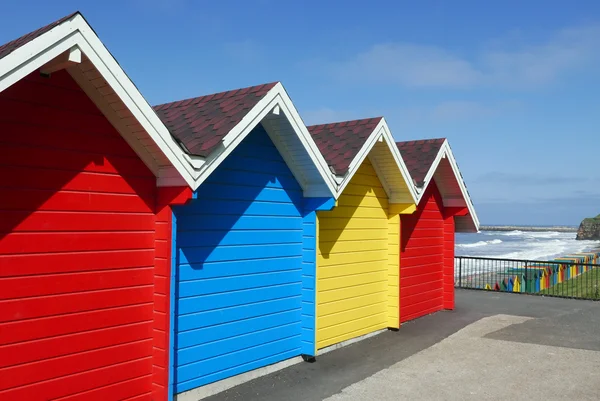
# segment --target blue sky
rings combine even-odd
[[[79,9],[148,100],[153,104],[277,80],[282,81],[307,124],[384,115],[398,140],[448,137],[483,224],[578,224],[583,217],[600,213],[600,170],[597,163],[600,120],[600,1],[449,1],[249,1],[125,0],[94,2],[9,2],[3,5],[1,44]]]

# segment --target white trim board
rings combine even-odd
[[[429,184],[434,178],[435,173],[443,159],[447,158],[451,167],[460,190],[465,204],[468,209],[471,218],[476,231],[478,231],[480,224],[473,204],[460,171],[458,165],[452,152],[447,139],[445,139],[437,154],[424,179],[424,183],[420,191],[419,191],[417,204],[419,204]],[[454,203],[452,199],[443,204],[448,207],[462,206]]]
[[[338,175],[330,173],[335,182],[338,183],[335,195],[335,199],[339,198],[364,161],[369,155],[373,147],[382,139],[387,146],[398,168],[398,172],[402,177],[406,185],[412,203],[417,203],[417,193],[409,173],[385,119],[381,117],[381,120],[369,136],[357,154],[351,162],[346,173],[341,177]],[[388,196],[390,203],[409,203],[404,199],[394,199],[394,191],[386,180],[382,172],[377,169],[375,160],[374,166],[378,176]]]
[[[158,186],[188,185],[194,191],[262,119],[268,113],[276,109],[284,112],[321,178],[318,182],[299,182],[304,185],[305,196],[332,196],[335,191],[335,183],[331,177],[326,163],[280,82],[226,135],[221,144],[209,157],[204,158],[188,155],[172,136],[167,128],[101,41],[81,14],[77,13],[74,16],[20,47],[0,60],[0,92],[68,51],[79,51],[83,53],[137,121],[171,166],[159,166],[154,162],[154,157],[130,131],[125,124],[119,124],[116,117],[111,115],[100,97],[94,95],[92,99],[106,115],[114,126],[156,176]],[[81,86],[84,78],[72,68],[67,69]],[[95,88],[91,85],[82,85],[88,96]],[[298,178],[303,175],[293,164],[289,166]],[[293,159],[280,150],[289,164]]]
[[[160,121],[153,110],[97,36],[82,15],[78,13],[50,30],[20,47],[0,60],[0,92],[67,51],[75,49],[79,50],[86,56],[155,143],[165,157],[179,173],[187,184],[191,186],[193,182],[191,166],[184,162],[183,152]],[[144,146],[133,146],[137,153],[141,152]],[[157,175],[156,166],[150,163],[149,168]],[[150,159],[144,155],[139,156],[148,164]],[[131,138],[124,138],[132,145]],[[122,135],[123,131],[116,127]]]
[[[196,172],[194,190],[212,174],[212,173],[225,159],[252,131],[268,114],[277,111],[279,115],[283,113],[291,125],[302,146],[306,151],[321,177],[321,182],[316,184],[305,182],[301,171],[295,166],[287,149],[267,130],[277,148],[302,188],[306,197],[331,197],[335,192],[335,184],[330,174],[327,164],[303,122],[281,83],[277,83],[242,119],[223,139],[220,147],[209,156],[206,161]]]

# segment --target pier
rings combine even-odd
[[[541,227],[531,226],[512,226],[508,225],[504,226],[484,226],[480,226],[480,231],[517,231],[530,232],[548,232],[552,231],[557,232],[577,232],[578,228],[577,227],[563,226],[551,226],[553,227],[545,226]]]

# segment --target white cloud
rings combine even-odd
[[[435,47],[410,44],[380,44],[374,46],[366,52],[360,54],[350,61],[332,65],[332,71],[341,77],[349,80],[360,79],[372,80],[377,82],[392,83],[408,86],[466,86],[475,84],[481,79],[480,74],[469,62]]]
[[[597,61],[600,48],[600,24],[560,30],[547,39],[544,43],[525,45],[511,41],[495,41],[496,45],[477,52],[473,57],[469,58],[447,51],[440,47],[409,43],[392,43],[378,44],[348,60],[325,63],[327,71],[334,76],[350,82],[393,84],[412,87],[448,87],[499,86],[517,88],[538,86],[554,82],[562,75]]]

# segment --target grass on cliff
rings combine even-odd
[[[566,296],[571,297],[600,300],[600,268],[594,268],[594,269],[584,273],[576,277],[539,292],[539,294],[546,295]]]

